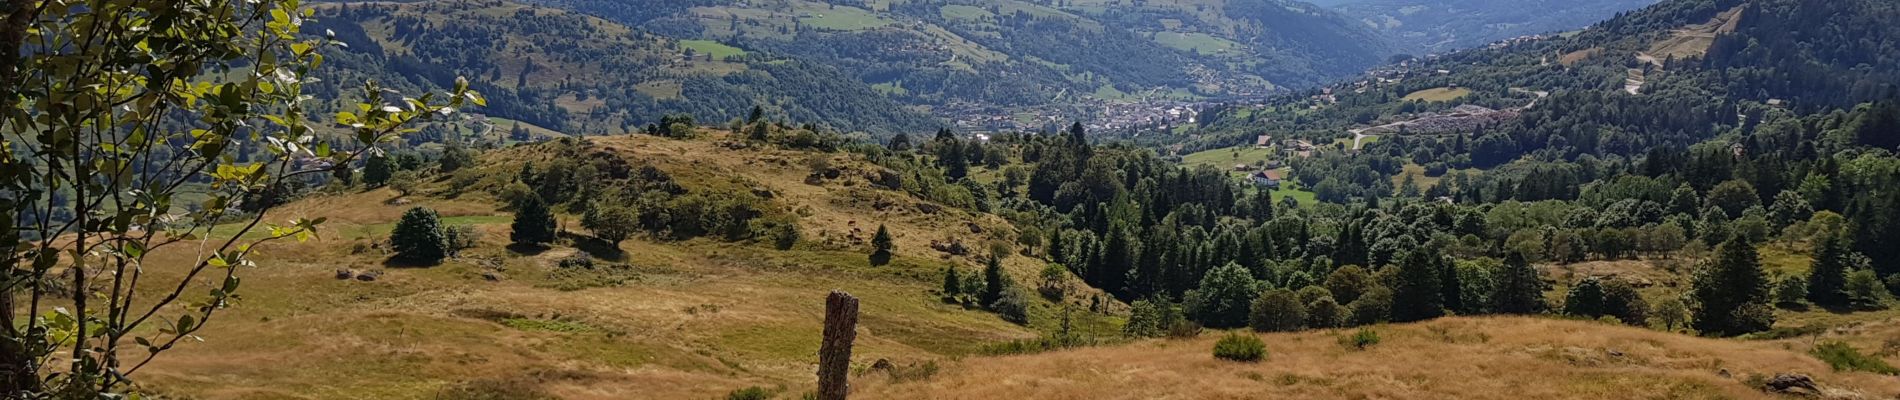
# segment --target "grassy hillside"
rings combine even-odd
[[[476,169],[432,179],[416,193],[404,197],[386,189],[325,191],[276,209],[272,218],[328,217],[320,238],[304,243],[268,244],[262,269],[245,272],[245,301],[200,334],[207,341],[186,345],[140,373],[151,390],[169,395],[203,399],[464,398],[473,394],[598,399],[643,398],[713,398],[746,386],[806,388],[818,343],[824,293],[838,288],[863,298],[863,314],[855,355],[862,366],[884,358],[901,365],[939,362],[979,352],[991,343],[1037,337],[1037,329],[1054,329],[1052,305],[1038,300],[1030,328],[1003,321],[994,314],[941,302],[935,294],[947,265],[972,273],[980,267],[975,255],[957,256],[931,249],[931,242],[983,243],[1010,238],[1014,231],[998,217],[932,205],[899,192],[875,189],[863,177],[877,168],[853,156],[772,149],[730,149],[727,133],[708,131],[701,139],[677,140],[645,136],[598,137],[519,146],[487,152]],[[633,239],[612,250],[586,237],[576,215],[558,215],[567,235],[550,249],[526,250],[507,246],[510,215],[487,190],[507,184],[526,161],[546,165],[575,148],[589,158],[608,156],[659,169],[688,190],[765,193],[768,213],[794,213],[805,238],[788,251],[746,241]],[[479,245],[435,267],[408,267],[389,263],[385,239],[401,212],[420,205],[438,210],[447,225],[471,225],[479,234]],[[868,238],[880,223],[894,231],[897,257],[890,266],[867,266]],[[1005,261],[1007,271],[1022,283],[1035,279],[1042,263],[1017,255]],[[807,163],[822,157],[845,178],[806,184]],[[170,275],[189,250],[160,254],[147,274]],[[1075,325],[1107,335],[1115,328],[1105,318],[1078,312]],[[373,282],[335,278],[338,270],[381,274]],[[575,257],[591,258],[594,268],[562,266]]]
[[[1782,398],[1759,390],[1760,380],[1777,373],[1811,374],[1833,398],[1879,398],[1900,393],[1900,380],[1863,372],[1834,372],[1826,363],[1806,354],[1807,340],[1783,342],[1749,342],[1705,339],[1595,322],[1506,317],[1448,318],[1424,323],[1368,327],[1381,341],[1360,351],[1340,343],[1354,329],[1259,335],[1267,344],[1268,357],[1258,364],[1218,360],[1209,354],[1217,334],[1189,340],[1155,340],[1114,347],[1094,348],[1035,355],[968,360],[945,370],[932,379],[899,382],[873,381],[858,388],[863,397],[957,399],[1012,398],[1349,398],[1582,399],[1621,398],[1678,399],[1761,399]],[[1896,325],[1889,321],[1880,328],[1889,331]]]

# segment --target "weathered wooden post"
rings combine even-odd
[[[818,386],[818,400],[843,400],[847,398],[851,352],[855,335],[855,328],[858,318],[858,299],[845,292],[835,290],[827,296],[822,345],[819,355]]]

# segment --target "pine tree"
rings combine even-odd
[[[1440,278],[1440,263],[1435,260],[1439,256],[1429,249],[1421,248],[1408,253],[1399,267],[1397,285],[1394,289],[1394,299],[1391,319],[1396,322],[1411,322],[1434,318],[1444,315],[1441,283]]]
[[[1439,270],[1440,276],[1440,295],[1445,309],[1461,314],[1476,314],[1473,310],[1465,305],[1463,299],[1463,284],[1455,264],[1449,257],[1436,257],[1440,264]]]
[[[440,262],[448,253],[446,238],[438,216],[434,210],[422,207],[415,207],[405,212],[391,233],[390,244],[395,253],[395,258],[402,261],[426,265]]]
[[[1811,270],[1807,280],[1808,284],[1807,299],[1817,305],[1825,307],[1839,307],[1847,305],[1849,300],[1844,290],[1849,267],[1849,249],[1847,236],[1839,233],[1829,233],[1815,247]]]
[[[763,142],[769,140],[769,125],[763,122],[757,122],[750,125],[747,136],[748,140],[759,142]]]
[[[529,194],[521,199],[515,206],[516,210],[512,224],[510,238],[513,243],[520,245],[537,245],[553,242],[555,238],[555,221],[551,211],[546,203],[537,195]]]
[[[1492,300],[1492,311],[1505,314],[1535,314],[1544,312],[1548,307],[1543,294],[1545,285],[1538,275],[1537,270],[1530,265],[1521,253],[1513,252],[1506,257],[1505,265],[1498,272]]]
[[[751,110],[746,121],[747,124],[755,124],[761,121],[763,118],[764,111],[761,106],[755,105]]]
[[[962,281],[958,274],[957,269],[953,266],[945,268],[945,275],[942,288],[943,296],[947,299],[953,298],[961,294]]]
[[[891,235],[885,226],[881,223],[871,241],[874,249],[870,256],[870,263],[874,266],[880,266],[888,264],[893,256],[894,243]]]
[[[1746,312],[1752,307],[1766,307],[1769,300],[1769,286],[1766,275],[1762,269],[1756,248],[1740,235],[1736,235],[1720,246],[1716,257],[1710,265],[1698,271],[1693,281],[1692,292],[1697,304],[1693,317],[1693,328],[1706,334],[1733,335],[1748,333],[1772,320],[1759,322],[1759,314]]]

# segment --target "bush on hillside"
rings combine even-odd
[[[1010,286],[994,303],[990,304],[990,308],[1005,320],[1019,324],[1028,324],[1028,309],[1030,298],[1019,289]]]
[[[1900,375],[1900,368],[1894,367],[1878,357],[1866,355],[1844,342],[1834,341],[1820,344],[1810,351],[1812,355],[1826,362],[1836,371],[1861,371],[1889,375]]]
[[[765,388],[754,386],[732,391],[726,397],[727,400],[765,400],[773,397],[773,393]]]
[[[1212,352],[1216,358],[1243,362],[1257,362],[1265,358],[1266,350],[1262,341],[1256,336],[1246,334],[1232,333],[1218,340]]]
[[[1351,350],[1364,350],[1381,342],[1381,339],[1377,332],[1367,328],[1361,328],[1352,334],[1341,337],[1339,340],[1341,346]]]

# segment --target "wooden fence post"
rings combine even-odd
[[[843,291],[832,291],[827,298],[822,344],[819,355],[818,386],[818,400],[845,400],[848,392],[848,378],[852,346],[855,339],[855,328],[858,318],[858,299]]]

